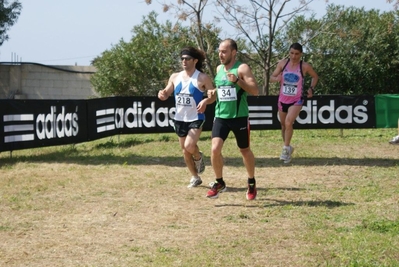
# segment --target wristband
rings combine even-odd
[[[235,84],[239,81],[239,77],[237,75],[236,77],[236,81],[232,82]]]

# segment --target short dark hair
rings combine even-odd
[[[290,46],[290,50],[292,47],[292,49],[300,51],[302,54],[303,50],[302,45],[298,43],[294,43]]]
[[[229,47],[233,50],[234,50],[238,51],[238,47],[236,41],[230,38],[228,38],[222,41],[223,42],[227,42],[229,43]]]
[[[198,60],[195,67],[200,71],[203,72],[203,64],[205,59],[205,55],[202,50],[198,49],[194,47],[189,46],[183,48],[180,53],[180,56],[184,55],[188,55]]]

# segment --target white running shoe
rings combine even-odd
[[[399,135],[396,135],[398,136],[393,137],[393,139],[388,142],[391,144],[399,144]]]
[[[284,163],[287,164],[291,162],[292,158],[292,154],[294,151],[294,149],[291,145],[289,148],[289,154],[287,160],[284,160]]]
[[[203,154],[201,151],[199,152],[201,157],[199,160],[194,160],[194,161],[197,171],[198,174],[202,174],[204,172],[205,168],[205,164],[203,158]]]
[[[289,153],[289,148],[283,147],[282,152],[280,156],[280,160],[286,161],[288,159]]]
[[[291,146],[287,146],[289,147],[284,147],[282,151],[282,153],[280,157],[280,160],[283,160],[286,164],[291,162],[292,158],[292,154],[294,150],[295,149]]]
[[[193,175],[188,186],[187,187],[189,188],[196,187],[202,184],[202,181],[200,177],[195,177]]]

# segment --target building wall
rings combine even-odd
[[[0,99],[85,99],[94,98],[99,96],[95,91],[90,82],[90,78],[96,71],[95,67],[91,66],[51,66],[32,63],[17,63],[13,64],[0,64]]]

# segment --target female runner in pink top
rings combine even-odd
[[[293,134],[293,125],[301,110],[307,96],[309,98],[313,96],[314,88],[318,81],[318,76],[310,64],[302,61],[301,59],[303,51],[302,47],[299,43],[295,43],[290,46],[288,59],[280,60],[270,79],[270,82],[280,82],[280,90],[278,102],[278,109],[282,131],[282,136],[284,144],[280,158],[285,163],[291,162],[291,156],[294,150],[294,149],[290,144]],[[310,87],[306,92],[304,89],[304,75],[310,75],[312,78]]]

